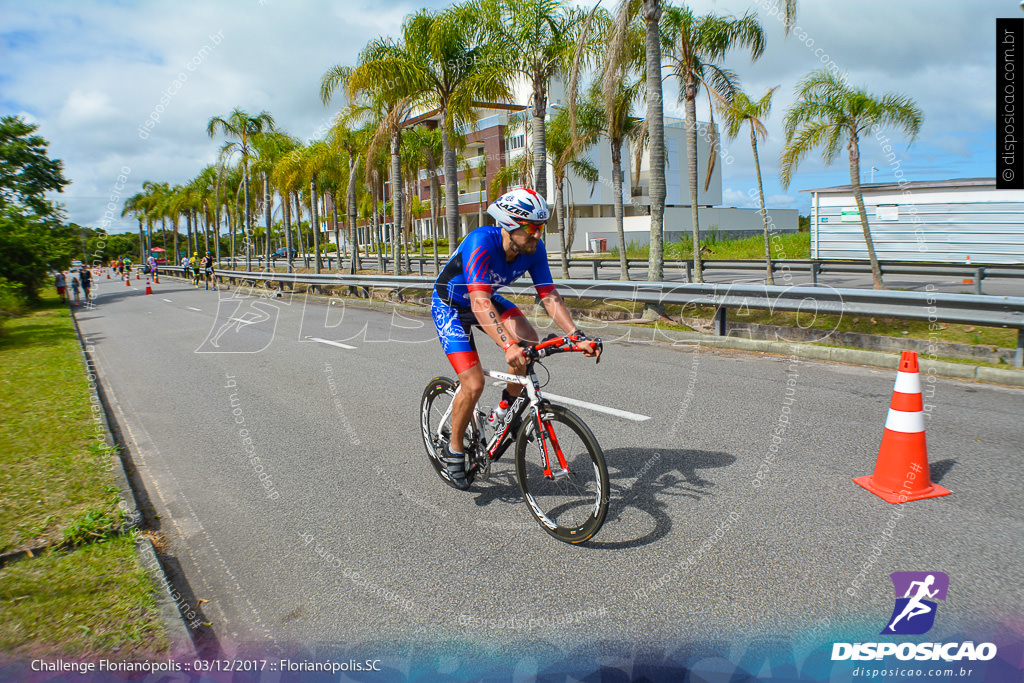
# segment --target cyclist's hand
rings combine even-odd
[[[524,374],[526,370],[526,359],[523,353],[523,348],[518,342],[508,347],[505,353],[507,363],[513,370],[515,374]]]
[[[599,358],[601,353],[601,349],[594,341],[587,340],[576,343],[585,355],[585,356]]]

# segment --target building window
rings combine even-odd
[[[516,150],[525,147],[525,133],[521,133],[513,136],[509,138],[509,142],[508,147],[509,150]]]

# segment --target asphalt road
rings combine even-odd
[[[393,658],[420,653],[438,670],[457,670],[463,653],[529,670],[549,661],[595,660],[612,652],[674,652],[679,662],[744,657],[764,647],[784,659],[830,648],[833,639],[874,640],[893,610],[892,571],[943,571],[950,576],[949,594],[929,639],[969,635],[975,642],[1020,616],[1024,598],[1024,509],[1021,504],[1024,391],[925,376],[928,444],[932,476],[953,494],[893,507],[850,481],[873,470],[895,377],[892,371],[610,338],[601,364],[563,355],[549,360],[551,392],[651,417],[638,423],[579,408],[605,450],[612,477],[611,511],[601,532],[582,548],[565,545],[545,535],[526,512],[507,455],[487,482],[462,493],[443,485],[429,466],[418,430],[419,395],[431,376],[451,374],[427,318],[297,299],[266,299],[240,292],[207,292],[166,277],[153,295],[100,278],[95,308],[78,311],[78,319],[129,445],[175,568],[211,626],[199,628],[205,647],[227,653],[344,652]],[[497,364],[501,351],[483,343],[485,365]],[[490,387],[484,401],[494,402],[498,389]],[[773,431],[784,430],[774,451]]]

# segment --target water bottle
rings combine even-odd
[[[488,425],[493,429],[497,429],[504,418],[509,406],[508,402],[503,399],[493,408],[488,417]]]

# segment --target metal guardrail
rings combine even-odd
[[[974,280],[975,294],[982,294],[982,284],[985,279],[1004,278],[1024,278],[1024,265],[1005,264],[1001,265],[977,265],[899,261],[879,261],[881,275],[951,276]],[[844,273],[866,274],[871,272],[870,264],[866,262],[832,260],[794,259],[790,260],[772,260],[773,273],[788,271],[809,272],[812,285],[818,285],[818,276],[823,274]],[[703,260],[702,267],[705,271],[726,270],[748,270],[754,272],[764,272],[766,268],[764,261],[748,260]],[[593,280],[600,279],[600,269],[607,268],[617,273],[621,262],[616,258],[577,258],[567,259],[570,267],[591,267]],[[407,257],[403,255],[403,270],[407,261],[420,276],[432,272],[433,259],[432,255]],[[376,264],[382,271],[393,267],[393,258],[373,254],[361,256],[363,264]],[[665,260],[664,267],[685,270],[687,283],[692,281],[693,260]],[[648,264],[648,259],[629,258],[627,262],[627,271],[634,269],[645,270]],[[320,257],[328,270],[333,270],[335,261],[340,261],[335,254]],[[312,256],[300,256],[293,259],[311,268]],[[561,267],[561,258],[549,257],[549,265],[553,270]],[[258,268],[263,269],[263,256],[255,256],[250,260]],[[221,259],[234,265],[246,262],[244,258],[236,257],[232,259]],[[350,261],[344,257],[338,264],[338,270],[343,270]],[[287,262],[286,258],[272,259],[275,266]],[[445,263],[448,257],[440,256],[440,263]]]
[[[811,315],[858,315],[1009,328],[1018,330],[1015,365],[1020,368],[1024,362],[1024,297],[992,296],[930,292],[852,289],[848,288],[752,285],[748,284],[681,284],[677,283],[598,280],[554,280],[563,297],[658,304],[709,306],[716,308],[715,334],[725,336],[728,308],[796,312]],[[285,284],[304,284],[316,286],[429,290],[433,287],[434,277],[375,275],[268,273],[227,270],[216,270],[216,275],[221,278],[251,282],[277,283],[282,290]],[[534,295],[535,291],[531,283],[516,283],[506,288],[514,294]],[[165,269],[181,271],[180,266]]]

